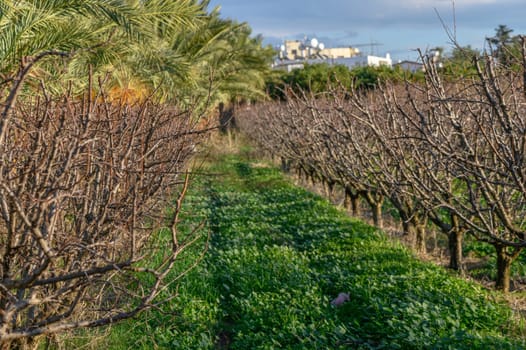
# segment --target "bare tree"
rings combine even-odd
[[[495,247],[497,255],[497,287],[508,292],[510,285],[510,268],[512,263],[526,246],[526,232],[524,224],[526,217],[525,204],[526,196],[525,187],[526,127],[526,45],[522,37],[522,55],[516,63],[517,70],[506,67],[499,69],[488,56],[475,62],[479,78],[474,85],[478,100],[467,98],[464,102],[469,112],[469,117],[473,123],[474,133],[462,133],[463,139],[462,146],[464,150],[463,157],[457,160],[458,167],[462,169],[464,174],[461,178],[467,190],[467,201],[458,202],[458,206],[463,209],[465,219],[479,236],[481,240],[487,241]]]
[[[495,246],[497,257],[497,274],[496,287],[505,291],[510,289],[510,268],[525,246],[524,225],[524,161],[525,130],[524,58],[515,66],[521,69],[498,68],[487,54],[483,59],[475,58],[475,66],[479,76],[474,79],[451,85],[444,83],[436,69],[429,65],[426,91],[427,99],[432,107],[429,114],[416,113],[425,117],[419,126],[420,134],[430,153],[450,180],[441,185],[436,176],[429,172],[428,177],[435,176],[433,183],[437,186],[421,191],[422,196],[429,198],[439,207],[447,211],[451,217],[450,222],[459,221],[461,226],[466,226],[478,239]]]
[[[392,106],[398,111],[397,116],[399,121],[405,124],[407,132],[404,142],[408,143],[412,151],[402,162],[411,164],[407,167],[407,180],[413,193],[419,198],[419,205],[423,207],[429,219],[441,232],[447,236],[450,258],[449,267],[456,270],[463,270],[462,259],[463,237],[467,230],[465,224],[459,220],[458,216],[446,203],[451,203],[455,194],[462,190],[452,170],[453,163],[448,158],[456,149],[448,149],[447,144],[454,145],[454,141],[449,142],[456,134],[436,117],[441,111],[429,89],[416,88],[407,85],[405,99],[392,98]],[[433,146],[444,147],[440,153]],[[435,137],[431,144],[427,143],[430,137]]]
[[[339,184],[351,198],[361,197],[370,205],[376,225],[381,227],[381,206],[386,196],[399,213],[407,233],[414,237],[415,248],[423,252],[428,219],[448,237],[451,269],[462,270],[462,241],[467,233],[494,246],[497,254],[497,288],[508,291],[510,286],[510,266],[526,246],[525,218],[525,184],[524,163],[526,148],[526,42],[521,38],[523,54],[515,56],[512,64],[505,66],[497,65],[490,55],[473,57],[473,67],[478,75],[456,81],[449,76],[446,81],[430,56],[422,55],[426,70],[425,83],[387,83],[367,92],[344,89],[330,89],[318,96],[303,94],[288,95],[287,100],[279,105],[266,104],[263,108],[253,107],[253,119],[241,118],[245,129],[275,154],[282,156],[306,173],[331,186]]]
[[[182,233],[178,231],[179,217],[189,180],[188,163],[204,133],[198,129],[198,119],[189,111],[180,111],[147,101],[135,106],[107,102],[102,83],[98,89],[92,88],[83,96],[50,97],[43,86],[33,99],[8,108],[2,122],[0,149],[0,341],[4,349],[14,344],[23,345],[38,335],[55,333],[78,328],[100,326],[131,317],[166,300],[158,297],[169,285],[175,283],[197,261],[183,258],[188,248],[200,240],[201,250],[206,249],[206,238],[199,229]],[[170,274],[176,264],[180,265],[179,274]],[[167,207],[172,208],[170,216],[164,214]]]

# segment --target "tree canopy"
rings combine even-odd
[[[86,88],[89,71],[101,78],[109,79],[115,97],[141,99],[155,91],[162,100],[192,103],[199,96],[210,95],[210,102],[228,101],[236,96],[252,98],[262,95],[264,80],[273,53],[270,48],[263,48],[261,38],[252,36],[248,24],[220,18],[219,9],[208,10],[208,1],[184,0],[180,1],[88,0],[55,0],[51,1],[0,1],[0,28],[3,34],[0,40],[0,70],[5,84],[13,80],[21,62],[32,70],[26,77],[36,86],[44,82],[50,91],[61,92],[69,84],[79,90]]]

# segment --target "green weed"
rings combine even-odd
[[[419,261],[405,248],[388,240],[383,233],[364,223],[348,217],[321,198],[291,185],[273,167],[254,167],[248,160],[233,156],[226,156],[210,168],[210,172],[219,175],[201,179],[194,189],[187,214],[198,214],[191,220],[200,220],[205,217],[212,234],[209,251],[204,261],[182,280],[172,303],[142,315],[137,320],[114,326],[104,345],[108,348],[177,349],[490,349],[516,349],[526,347],[524,341],[514,334],[511,308],[496,301],[492,294],[477,285],[453,276],[445,269]],[[349,292],[351,300],[340,307],[331,306],[330,301],[341,292]]]

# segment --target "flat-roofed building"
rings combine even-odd
[[[293,60],[298,59],[306,59],[318,57],[328,58],[332,59],[337,58],[348,58],[356,56],[360,54],[359,50],[350,46],[344,47],[326,48],[323,43],[320,43],[314,38],[310,40],[306,39],[302,41],[300,40],[285,40],[280,49],[280,58],[283,59]]]
[[[278,69],[283,69],[289,71],[303,68],[305,64],[324,63],[331,65],[344,65],[351,69],[360,66],[385,66],[392,67],[392,61],[389,54],[383,57],[368,55],[362,55],[359,49],[350,46],[346,47],[327,48],[315,38],[309,40],[306,38],[303,40],[287,40],[279,47],[279,55],[273,64],[273,68]]]
[[[331,65],[343,65],[351,69],[358,67],[367,66],[378,67],[383,66],[392,67],[392,60],[389,53],[385,57],[373,56],[357,56],[346,58],[332,58],[332,59],[320,57],[307,59],[286,60],[276,60],[272,67],[275,69],[281,69],[289,72],[295,69],[303,69],[305,64],[310,64],[325,63]]]
[[[326,57],[330,59],[341,58],[349,58],[357,56],[360,54],[360,50],[349,46],[350,47],[347,47],[325,48],[319,51],[319,54]]]
[[[332,64],[339,64],[344,65],[351,69],[356,67],[365,66],[369,66],[376,67],[383,66],[392,67],[392,61],[391,57],[388,52],[385,57],[368,55],[364,56],[358,56],[347,58],[340,58],[328,60]]]
[[[399,67],[404,70],[409,71],[413,73],[421,71],[424,71],[424,66],[422,63],[414,61],[404,60],[392,65],[395,67]]]

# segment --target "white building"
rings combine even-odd
[[[358,56],[347,58],[340,58],[332,59],[330,63],[333,64],[337,64],[344,65],[351,69],[356,67],[365,66],[379,67],[380,66],[392,67],[392,61],[391,57],[388,52],[385,57],[373,56],[369,55],[365,56]]]
[[[413,61],[406,60],[402,61],[397,62],[399,63],[394,64],[395,67],[399,67],[404,70],[414,73],[425,70],[423,64],[419,62]]]
[[[290,72],[295,69],[303,69],[307,61],[303,60],[277,60],[272,64],[272,68],[274,69],[278,69],[285,70],[288,72]]]
[[[303,69],[305,64],[326,63],[330,65],[344,65],[350,69],[361,66],[370,66],[374,67],[383,66],[392,67],[392,61],[389,54],[383,57],[368,55],[361,55],[361,52],[356,48],[351,47],[327,48],[315,38],[309,39],[305,38],[303,41],[297,40],[287,40],[280,46],[278,56],[273,65],[273,69],[281,69],[289,72],[295,69]]]
[[[381,66],[392,67],[392,59],[388,53],[385,57],[371,56],[372,55],[362,56],[358,56],[343,58],[330,58],[322,57],[318,58],[289,60],[287,59],[277,59],[273,65],[273,69],[282,69],[289,72],[295,69],[300,69],[304,68],[305,63],[309,64],[324,63],[331,65],[343,65],[351,69],[362,66],[368,66],[377,67]]]
[[[315,38],[309,39],[305,38],[304,40],[285,40],[279,49],[279,58],[285,60],[291,60],[315,58],[347,58],[356,56],[360,54],[359,48],[349,47],[326,48],[324,44],[320,42]]]

